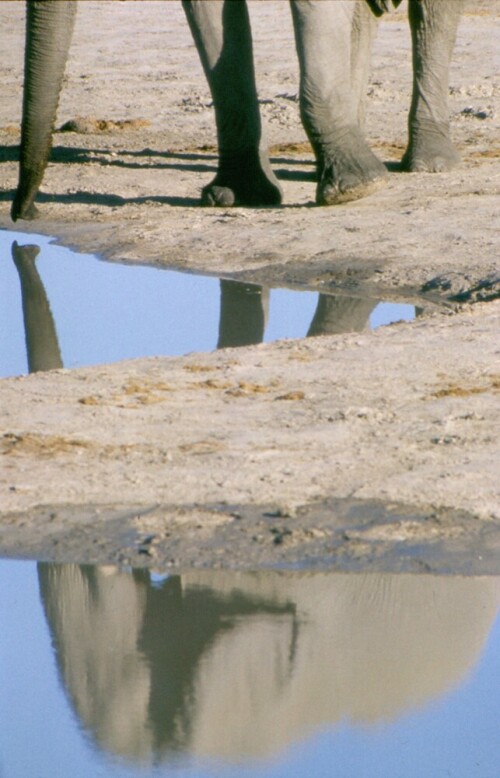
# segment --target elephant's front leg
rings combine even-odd
[[[206,205],[253,205],[278,205],[281,201],[281,189],[271,169],[266,148],[263,143],[254,71],[251,34],[246,2],[241,0],[183,0],[183,5],[210,87],[214,103],[219,151],[219,165],[216,177],[202,192],[202,203]]]
[[[459,156],[452,143],[449,132],[448,90],[450,64],[459,20],[464,0],[409,0],[409,19],[412,33],[413,55],[413,93],[409,119],[409,144],[402,161],[402,166],[405,170],[436,172],[453,168],[459,161]]]
[[[75,19],[76,7],[74,0],[32,0],[27,2],[24,88],[20,154],[19,181],[11,211],[12,219],[35,219],[37,212],[34,202],[43,178],[51,148],[53,126]]]
[[[352,59],[356,60],[360,54],[352,49],[356,38],[352,33],[354,21],[362,22],[363,16],[358,16],[357,0],[291,0],[297,48],[301,71],[300,99],[302,120],[316,156],[318,169],[318,182],[316,198],[319,204],[330,205],[357,199],[371,193],[383,184],[387,169],[368,147],[359,124],[359,85],[351,70]]]

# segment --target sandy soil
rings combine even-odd
[[[56,236],[62,243],[118,261],[142,262],[251,281],[416,301],[421,296],[443,304],[443,312],[373,333],[331,336],[174,359],[144,360],[86,370],[53,372],[0,381],[0,551],[5,554],[80,561],[113,561],[154,565],[250,567],[281,564],[500,573],[498,475],[498,293],[499,84],[498,80],[499,0],[472,3],[461,24],[451,76],[450,100],[452,132],[464,162],[458,170],[439,176],[399,174],[396,164],[404,148],[411,73],[409,35],[404,11],[381,23],[369,92],[367,124],[370,141],[392,170],[387,188],[364,200],[330,209],[314,207],[314,166],[297,113],[298,76],[288,4],[277,0],[251,3],[258,84],[273,162],[285,191],[285,206],[274,209],[204,209],[197,207],[198,192],[215,170],[213,117],[208,91],[178,3],[136,2],[81,2],[57,126],[79,117],[78,132],[59,133],[40,199],[42,220],[20,228]],[[24,3],[0,3],[0,23],[11,44],[0,51],[0,226],[10,230],[9,206],[15,184],[21,85]]]

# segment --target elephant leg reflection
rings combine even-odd
[[[15,240],[11,247],[12,257],[20,278],[29,373],[59,368],[63,366],[55,324],[46,292],[42,281],[35,264],[35,260],[40,250],[38,246],[33,245],[19,246]]]
[[[267,643],[277,633],[268,627],[277,619],[280,653],[288,672],[293,658],[293,643],[298,630],[294,605],[287,599],[277,603],[272,591],[259,597],[236,587],[233,593],[212,591],[210,586],[187,585],[178,575],[169,576],[160,586],[153,584],[147,570],[124,571],[111,567],[94,567],[89,565],[38,563],[40,594],[62,680],[77,715],[85,728],[105,750],[136,760],[157,761],[163,755],[192,747],[200,675],[204,676],[204,660],[223,639],[239,632],[244,623],[267,624]],[[272,642],[271,657],[277,645]],[[230,721],[221,724],[230,728]]]
[[[354,573],[195,571],[154,581],[148,571],[84,565],[38,563],[40,594],[62,682],[82,727],[100,748],[131,760],[154,763],[179,752],[235,760],[272,755],[326,727],[353,725],[383,725],[458,688],[469,676],[492,629],[500,604],[500,578],[493,576],[445,576],[414,574]],[[443,732],[429,729],[434,741]]]
[[[268,312],[269,302],[269,290],[257,285],[227,280],[222,280],[220,284],[221,296],[219,334],[217,348],[234,347],[261,343],[263,339]]]
[[[332,334],[339,334],[347,332],[359,332],[365,329],[370,315],[378,301],[362,298],[335,296],[323,294],[319,294],[317,307],[307,334],[308,337],[313,336]]]

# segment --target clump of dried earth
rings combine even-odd
[[[53,153],[40,198],[42,220],[21,227],[117,262],[139,262],[263,284],[293,286],[397,300],[433,301],[435,313],[372,333],[336,335],[173,358],[149,359],[73,371],[61,370],[0,381],[0,551],[5,555],[81,561],[112,561],[161,567],[299,565],[354,569],[405,569],[496,573],[500,572],[498,478],[498,276],[499,88],[496,58],[500,0],[469,3],[460,27],[450,81],[451,128],[464,162],[458,169],[442,175],[401,174],[396,166],[405,144],[411,76],[410,39],[404,9],[381,22],[368,95],[367,129],[370,142],[392,171],[386,188],[363,200],[334,208],[314,208],[314,165],[297,113],[298,73],[288,4],[280,1],[250,2],[259,93],[274,166],[285,190],[285,206],[271,209],[206,209],[198,207],[198,193],[216,169],[215,136],[210,96],[179,3],[81,2],[58,118]],[[0,52],[2,93],[0,123],[0,227],[13,230],[8,211],[16,183],[18,132],[21,104],[24,3],[0,3],[0,22],[10,44]]]

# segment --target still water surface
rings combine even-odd
[[[104,262],[91,255],[78,254],[54,244],[45,236],[0,230],[0,377],[65,366],[69,368],[153,355],[180,355],[195,351],[209,351],[219,347],[241,345],[316,334],[354,331],[415,317],[415,308],[411,305],[385,303],[359,298],[337,297],[278,289],[268,290],[261,287],[144,266]]]
[[[500,578],[417,575],[200,571],[172,576],[106,567],[3,561],[0,565],[0,775],[4,778],[88,778],[208,777],[322,778],[498,778],[500,759]]]

